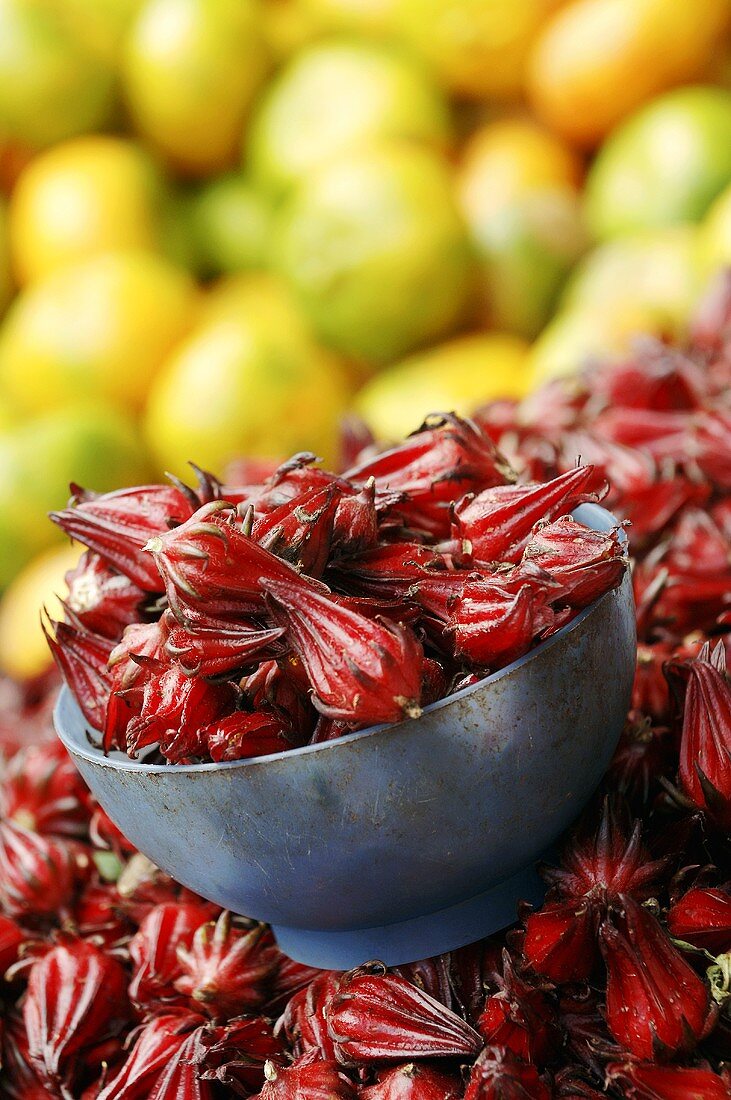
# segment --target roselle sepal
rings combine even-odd
[[[523,952],[527,963],[536,973],[557,984],[587,980],[594,969],[598,956],[596,936],[598,922],[595,909],[586,898],[562,902],[548,903],[525,918],[525,935],[523,941]]]
[[[621,542],[617,531],[603,532],[590,529],[568,517],[562,517],[550,523],[538,525],[525,548],[522,561],[536,563],[563,586],[563,600],[573,608],[584,608],[619,584],[628,565],[625,549]]]
[[[645,807],[656,792],[660,782],[673,766],[674,755],[673,738],[670,730],[666,727],[652,726],[650,718],[632,710],[628,714],[616,751],[608,769],[606,779],[611,788],[615,790],[633,806]]]
[[[59,837],[45,836],[9,822],[0,822],[0,906],[9,917],[24,920],[47,920],[69,912],[77,890],[90,873],[91,865],[89,850],[81,844]]]
[[[488,1046],[508,1050],[523,1060],[541,1065],[545,1064],[556,1045],[556,1036],[553,1010],[544,989],[518,975],[508,952],[504,950],[498,991],[487,997],[481,1014],[477,1021],[477,1028]]]
[[[422,1063],[408,1063],[380,1073],[377,1083],[361,1089],[359,1093],[360,1100],[457,1100],[464,1095],[462,1082]]]
[[[170,624],[165,643],[165,653],[189,676],[216,677],[228,675],[253,663],[271,658],[281,651],[282,647],[276,644],[285,631],[278,627],[261,628],[243,623],[197,621],[191,630],[174,622]]]
[[[230,912],[223,911],[216,921],[202,925],[196,930],[190,948],[182,944],[177,947],[177,958],[183,973],[173,982],[176,989],[190,998],[195,1007],[213,1018],[220,1019],[256,1011],[262,1006],[267,985],[272,979],[277,960],[275,951],[263,938],[265,931],[264,926],[244,927],[232,920]]]
[[[93,632],[113,640],[118,639],[126,626],[139,620],[148,594],[126,576],[112,568],[101,556],[93,551],[87,550],[81,557],[76,567],[66,573],[65,579],[67,586],[66,605],[80,623]]]
[[[10,966],[17,961],[20,948],[26,938],[22,930],[10,917],[0,914],[0,982]]]
[[[498,583],[476,579],[466,581],[453,604],[446,629],[452,637],[456,654],[476,666],[494,668],[501,667],[527,652],[533,641],[545,628],[552,617],[545,614],[545,602],[539,599],[527,583],[514,592],[507,590]]]
[[[631,897],[622,894],[600,926],[600,945],[607,969],[606,1017],[608,1026],[614,1037],[636,1057],[651,1060],[665,1060],[692,1051],[700,1039],[710,1032],[715,1021],[707,987],[683,956],[673,945],[655,917]]]
[[[200,736],[212,761],[219,762],[252,758],[286,751],[294,746],[291,730],[276,713],[270,710],[261,710],[253,712],[237,711],[201,729]]]
[[[204,1023],[204,1018],[184,1008],[155,1016],[132,1032],[125,1042],[129,1054],[122,1068],[104,1087],[98,1095],[97,1100],[147,1100],[151,1089],[170,1060],[184,1044],[189,1033]]]
[[[63,745],[58,741],[49,745],[34,745],[18,752],[4,763],[0,788],[0,818],[20,826],[43,834],[77,838],[83,837],[87,830],[89,793],[86,786]]]
[[[357,1094],[354,1086],[335,1062],[324,1061],[311,1052],[288,1066],[279,1065],[271,1061],[266,1063],[264,1069],[265,1082],[261,1090],[252,1100],[355,1100]]]
[[[327,594],[307,583],[268,579],[262,582],[269,595],[272,618],[287,629],[286,637],[300,658],[314,692],[313,701],[320,712],[338,720],[363,724],[395,721],[420,714],[422,648],[412,631],[392,623],[373,621],[337,603]]]
[[[709,1068],[685,1068],[641,1061],[611,1062],[606,1070],[606,1085],[630,1100],[727,1100],[731,1092],[731,1079],[726,1072],[719,1074]]]
[[[554,1100],[604,1100],[606,1093],[603,1088],[594,1086],[597,1082],[580,1068],[566,1067],[556,1072],[553,1083],[553,1094]]]
[[[471,1071],[464,1095],[464,1100],[551,1100],[551,1093],[535,1066],[520,1059],[509,1050],[487,1047],[476,1061]]]
[[[325,1008],[328,1031],[335,1045],[335,1056],[344,1065],[408,1059],[473,1056],[484,1046],[480,1035],[462,1019],[428,994],[403,978],[375,967],[353,970],[342,977],[337,990]]]
[[[300,1056],[313,1051],[324,1061],[335,1061],[335,1049],[326,1018],[326,1011],[334,994],[338,991],[342,972],[324,970],[291,997],[282,1015],[276,1025],[275,1034],[285,1034],[296,1055]]]
[[[214,1100],[213,1089],[209,1082],[202,1078],[201,1066],[205,1056],[205,1049],[202,1042],[202,1029],[198,1028],[190,1033],[167,1061],[149,1093],[148,1100]]]
[[[59,622],[49,618],[47,622],[42,618],[41,624],[50,650],[60,672],[86,719],[95,730],[103,728],[106,703],[111,682],[107,664],[113,648],[113,642],[88,630],[79,621]]]
[[[321,576],[330,557],[335,518],[341,497],[336,484],[331,484],[323,488],[316,488],[298,497],[295,501],[289,502],[253,520],[251,537],[268,551],[286,561],[300,571],[315,577]]]
[[[280,1041],[274,1036],[270,1021],[260,1016],[244,1016],[207,1027],[201,1036],[201,1044],[204,1051],[200,1072],[201,1080],[214,1082],[219,1085],[224,1095],[249,1096],[264,1084],[264,1067],[268,1061],[283,1063],[286,1058]]]
[[[644,336],[638,354],[631,352],[625,358],[594,366],[590,379],[592,387],[592,405],[610,408],[652,410],[661,412],[679,410],[690,412],[701,404],[705,398],[706,382],[702,368],[684,352],[654,338]]]
[[[191,946],[197,929],[210,921],[211,909],[206,904],[168,902],[154,906],[144,918],[129,945],[129,953],[133,966],[132,978],[129,985],[129,997],[137,1007],[144,1010],[171,1004],[186,1006],[187,997],[176,989],[175,983],[185,973],[178,952]]]
[[[707,643],[696,660],[669,663],[665,668],[672,685],[685,686],[679,768],[679,779],[684,791],[696,806],[707,811],[715,823],[727,830],[731,827],[731,689],[726,673],[726,659],[723,645],[720,641],[712,653]]]
[[[449,1008],[453,1008],[453,1000],[450,976],[450,967],[451,959],[449,954],[444,954],[434,957],[416,961],[392,968],[392,972],[404,978]]]
[[[479,565],[498,561],[517,562],[522,554],[526,541],[536,523],[541,520],[551,520],[559,515],[568,513],[579,504],[588,501],[599,502],[606,494],[608,488],[606,481],[591,489],[599,481],[594,466],[579,466],[547,482],[538,484],[497,486],[483,491],[472,498],[466,498],[455,507],[455,535],[469,543],[472,560]]]
[[[119,1033],[129,1019],[130,1009],[127,993],[127,977],[121,963],[87,941],[62,935],[55,946],[33,965],[30,971],[26,996],[23,1005],[23,1016],[28,1037],[28,1058],[39,1077],[54,1092],[68,1087],[71,1077],[79,1071],[88,1052]]]
[[[690,889],[669,908],[667,915],[667,924],[670,934],[675,938],[715,954],[731,947],[731,894],[727,888],[696,887]]]
[[[142,551],[150,538],[189,519],[195,510],[180,490],[172,485],[151,485],[136,487],[90,497],[85,494],[72,498],[71,507],[61,511],[50,513],[50,518],[73,539],[86,545],[146,593],[162,592],[162,583],[152,558]]]

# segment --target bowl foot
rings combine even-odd
[[[515,922],[517,903],[522,900],[538,905],[542,902],[546,888],[532,864],[510,878],[477,896],[439,911],[386,926],[340,931],[318,931],[274,925],[273,930],[280,949],[296,961],[312,966],[331,969],[349,969],[376,958],[391,967],[434,956],[460,947],[489,935]]]

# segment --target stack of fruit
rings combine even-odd
[[[0,590],[40,553],[0,611],[0,665],[20,677],[39,671],[44,651],[16,622],[35,623],[39,587],[52,591],[73,555],[57,548],[44,512],[63,504],[71,477],[102,491],[171,471],[184,476],[188,458],[220,471],[239,453],[270,463],[306,445],[336,463],[338,419],[354,407],[380,437],[399,438],[433,408],[470,412],[483,399],[526,394],[536,379],[577,365],[589,353],[622,345],[637,328],[674,333],[710,269],[731,258],[731,108],[729,0],[510,0],[106,0],[0,0],[0,301]]]

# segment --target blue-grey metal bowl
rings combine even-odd
[[[628,706],[635,665],[635,619],[629,572],[620,588],[602,597],[557,634],[514,663],[474,685],[425,708],[421,718],[348,735],[338,740],[246,761],[190,766],[149,766],[116,753],[106,757],[89,743],[85,721],[68,691],[62,692],[56,712],[57,731],[96,797],[125,835],[158,865],[194,891],[234,911],[272,923],[281,948],[297,960],[320,966],[346,969],[376,956],[391,966],[459,947],[512,922],[518,899],[540,900],[535,862],[581,811],[611,759]],[[582,505],[575,517],[596,529],[615,526],[613,516],[595,505]]]

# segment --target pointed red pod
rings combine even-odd
[[[138,656],[134,659],[143,669],[144,676],[132,686],[114,694],[115,705],[108,710],[103,746],[106,751],[120,743],[134,759],[141,748],[157,743],[162,754],[172,763],[205,753],[206,742],[201,730],[232,712],[238,700],[238,690],[231,682],[216,683],[188,676],[179,669],[152,658]],[[129,719],[124,723],[124,709],[129,704]]]
[[[358,490],[348,493],[342,492],[337,504],[332,533],[332,549],[337,556],[358,554],[376,546],[378,539],[378,515],[376,507],[375,481],[369,481]]]
[[[463,1083],[458,1080],[426,1065],[415,1063],[408,1063],[380,1073],[378,1083],[361,1089],[359,1094],[360,1100],[456,1100],[463,1096]]]
[[[549,573],[564,587],[563,600],[576,609],[585,607],[619,584],[627,566],[626,552],[616,531],[606,532],[594,531],[566,516],[545,525],[538,525],[525,549],[522,561],[535,563]]]
[[[359,969],[344,975],[336,992],[325,1009],[328,1031],[335,1044],[336,1057],[343,1065],[410,1059],[474,1056],[483,1046],[481,1036],[462,1019],[428,994],[397,974]]]
[[[536,1067],[523,1061],[510,1051],[487,1047],[472,1068],[464,1096],[464,1100],[551,1100],[550,1090],[541,1078]]]
[[[59,622],[49,619],[48,624],[42,622],[45,637],[54,659],[62,676],[87,720],[95,730],[104,726],[104,716],[110,685],[110,677],[107,664],[114,645],[111,641],[89,631],[78,622]]]
[[[64,747],[59,741],[46,745],[33,745],[16,753],[4,766],[0,788],[0,818],[31,830],[47,835],[83,837],[88,829],[88,789]]]
[[[469,541],[474,560],[477,564],[501,561],[518,562],[530,534],[538,520],[551,520],[574,509],[578,504],[589,501],[597,502],[605,496],[608,489],[606,481],[595,488],[598,480],[594,466],[578,466],[545,483],[495,486],[460,502],[455,509],[456,531],[461,539]]]
[[[377,546],[336,563],[332,570],[340,585],[348,591],[379,598],[402,599],[407,595],[412,586],[426,576],[442,577],[450,567],[449,558],[432,547],[419,542],[402,540]]]
[[[282,649],[277,643],[284,633],[283,628],[264,628],[237,622],[197,622],[189,629],[172,620],[165,644],[166,654],[189,676],[215,677],[231,674],[255,662],[269,659]]]
[[[274,1018],[286,1007],[293,995],[304,989],[323,972],[319,969],[299,963],[285,955],[280,951],[272,939],[272,946],[276,953],[278,962],[269,993],[269,998],[264,1007],[265,1014]]]
[[[706,382],[702,368],[685,353],[653,338],[643,337],[641,355],[630,353],[626,358],[598,365],[592,374],[591,379],[594,400],[599,399],[607,408],[631,408],[661,411],[683,410],[687,412],[697,408],[705,398]]]
[[[182,1047],[191,1031],[201,1026],[205,1022],[200,1015],[184,1010],[153,1016],[149,1021],[130,1034],[125,1045],[130,1052],[122,1068],[105,1086],[98,1095],[97,1100],[147,1100],[151,1089],[168,1063]]]
[[[77,620],[89,630],[112,640],[118,639],[126,626],[138,620],[147,594],[126,576],[114,569],[97,553],[87,550],[81,557],[76,567],[65,574],[68,591],[65,603]]]
[[[673,937],[707,950],[714,954],[727,950],[731,944],[731,893],[728,888],[719,887],[711,888],[696,887],[689,890],[669,908],[667,915],[668,930]]]
[[[392,968],[392,972],[404,978],[449,1008],[453,1008],[453,1001],[450,968],[451,959],[449,953],[416,961]]]
[[[502,959],[502,974],[499,980],[499,991],[487,997],[476,1026],[489,1047],[496,1047],[510,1051],[523,1060],[541,1065],[549,1058],[556,1045],[553,1010],[543,989],[519,976],[516,972],[508,952],[504,949]]]
[[[355,1088],[335,1062],[320,1060],[307,1055],[288,1066],[282,1066],[268,1061],[264,1068],[265,1082],[261,1090],[252,1100],[355,1100],[357,1094]]]
[[[251,708],[265,712],[273,711],[288,730],[290,738],[298,743],[306,739],[314,728],[318,715],[311,701],[311,688],[305,669],[299,657],[292,653],[275,660],[263,661],[254,672],[240,682],[244,696]]]
[[[134,930],[133,926],[121,911],[115,884],[96,881],[92,879],[85,887],[82,893],[76,900],[69,924],[78,935],[108,949],[112,949],[127,941]]]
[[[202,1029],[199,1028],[189,1034],[167,1062],[148,1095],[148,1100],[214,1100],[213,1088],[202,1076],[202,1066],[205,1056],[205,1050],[202,1039]]]
[[[434,414],[425,421],[421,428],[396,447],[359,463],[342,476],[358,484],[364,484],[371,478],[375,479],[377,494],[400,492],[404,498],[395,506],[399,515],[416,526],[440,531],[446,536],[449,526],[449,503],[472,491],[477,491],[516,480],[515,473],[485,433],[472,421],[459,418],[453,414]]]
[[[508,591],[499,584],[481,579],[465,581],[451,609],[448,626],[454,641],[455,652],[473,665],[494,668],[501,667],[525,653],[545,624],[545,617],[541,614],[542,603],[526,584],[514,592]]]
[[[605,1100],[606,1094],[603,1088],[597,1088],[592,1082],[596,1080],[579,1068],[573,1067],[566,1067],[555,1074],[553,1085],[553,1094],[554,1100]]]
[[[314,1051],[325,1061],[335,1061],[334,1044],[329,1032],[326,1017],[326,1011],[334,994],[338,990],[342,972],[324,970],[291,997],[276,1027],[277,1034],[284,1032],[296,1055],[300,1056]]]
[[[528,964],[535,972],[557,984],[587,980],[593,971],[598,955],[596,939],[597,922],[594,909],[586,899],[546,904],[525,918],[525,935],[523,943],[523,953]]]
[[[315,706],[325,715],[339,720],[364,724],[395,721],[420,715],[422,648],[412,631],[392,623],[373,621],[345,607],[317,588],[284,580],[267,579],[263,583],[270,597],[273,618],[287,629],[287,639],[301,659],[314,693]]]
[[[91,869],[88,850],[80,844],[58,837],[45,836],[8,822],[0,822],[0,902],[7,916],[24,920],[40,918],[48,919],[68,911],[77,890]]]
[[[321,576],[330,558],[335,518],[342,495],[334,483],[322,488],[316,488],[290,502],[254,519],[250,536],[269,552],[286,561],[298,570],[316,577]]]
[[[731,688],[726,673],[725,649],[720,641],[712,654],[707,643],[696,660],[669,663],[666,668],[671,685],[685,688],[679,768],[679,778],[684,791],[697,807],[707,810],[713,820],[724,829],[731,829]]]
[[[175,984],[184,972],[178,954],[178,948],[191,947],[196,930],[210,920],[210,908],[203,904],[169,902],[157,905],[144,917],[137,932],[129,943],[129,953],[134,967],[129,989],[129,997],[138,1008],[147,1009],[168,1003],[185,1004],[185,996],[176,990]]]
[[[642,825],[638,819],[632,824],[622,810],[621,802],[609,797],[604,800],[598,825],[588,816],[569,840],[562,853],[561,868],[544,868],[542,872],[545,879],[562,898],[579,900],[586,896],[599,902],[627,894],[639,900],[644,900],[651,896],[667,864],[666,859],[652,860],[642,840]]]
[[[11,965],[16,962],[20,947],[26,937],[18,925],[9,917],[0,914],[0,981]]]
[[[263,1004],[267,987],[272,979],[277,960],[276,951],[262,939],[265,929],[261,924],[249,929],[231,921],[231,914],[224,910],[217,920],[200,926],[196,931],[190,947],[181,944],[176,951],[182,972],[174,983],[176,989],[190,998],[196,1008],[217,1019],[258,1011]]]
[[[152,558],[143,552],[146,544],[152,537],[189,519],[194,510],[190,502],[175,485],[148,485],[119,490],[97,496],[72,499],[72,506],[64,510],[50,513],[50,518],[72,538],[99,554],[106,562],[133,582],[145,592],[154,593],[162,591],[161,581]]]
[[[261,1088],[264,1081],[264,1071],[267,1061],[283,1062],[285,1057],[281,1044],[273,1033],[270,1021],[262,1017],[246,1016],[233,1019],[228,1022],[208,1027],[202,1037],[202,1044],[205,1052],[201,1067],[201,1079],[215,1082],[222,1087],[221,1095],[247,1096]]]
[[[289,728],[275,712],[262,710],[253,712],[237,711],[200,730],[200,735],[210,757],[215,762],[245,759],[287,751],[295,746]]]
[[[171,607],[180,622],[189,626],[196,618],[221,619],[247,617],[265,610],[262,580],[298,578],[297,571],[260,545],[244,532],[241,520],[235,508],[225,501],[214,501],[198,510],[184,523],[172,530],[155,535],[145,544],[149,561],[157,566]]]
[[[624,1063],[614,1062],[607,1066],[606,1083],[614,1092],[633,1100],[727,1100],[731,1092],[731,1081],[726,1074],[719,1074],[708,1068],[684,1068],[647,1062],[628,1061]]]
[[[22,1016],[7,1012],[1,1038],[0,1052],[2,1071],[3,1100],[48,1100],[59,1095],[55,1090],[52,1094],[44,1083],[40,1080],[29,1060],[28,1051],[28,1038]]]
[[[606,1020],[610,1030],[616,1039],[638,1058],[665,1060],[693,1050],[713,1021],[708,989],[684,957],[673,945],[653,915],[629,896],[623,894],[600,927],[600,944],[607,968]]]
[[[115,959],[87,941],[66,936],[31,967],[23,1009],[23,1015],[29,1043],[28,1057],[40,1079],[53,1089],[61,1089],[70,1075],[79,1068],[79,1062],[88,1051],[118,1034],[126,1023],[130,1013],[127,991],[127,977],[123,968]]]

